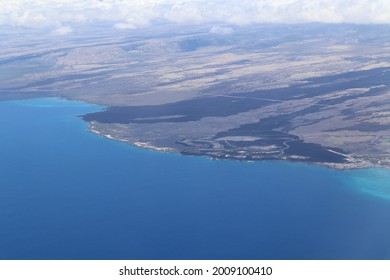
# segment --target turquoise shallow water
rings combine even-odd
[[[347,172],[349,176],[346,176],[346,180],[345,184],[356,190],[369,195],[389,201],[390,201],[390,171],[385,169],[376,169],[367,169]]]
[[[0,102],[0,259],[390,259],[390,171],[382,169],[340,171],[308,165],[282,162],[255,162],[214,161],[204,158],[146,151],[93,135],[86,130],[87,124],[76,116],[102,109],[98,106],[56,99],[30,100]]]

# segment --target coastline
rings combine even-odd
[[[296,163],[297,162],[339,170],[367,169],[370,168],[381,168],[390,169],[390,163],[384,161],[379,159],[374,161],[381,162],[377,164],[363,157],[350,155],[338,152],[328,148],[329,152],[345,157],[347,161],[346,163],[329,162],[322,162],[306,160],[304,157],[298,156],[285,156],[277,158],[267,158],[257,159],[251,157],[247,158],[242,155],[237,156],[226,153],[218,156],[205,153],[196,153],[184,152],[171,147],[158,147],[148,142],[136,141],[132,141],[113,135],[115,134],[105,133],[99,130],[93,122],[83,120],[88,126],[87,130],[91,133],[104,138],[124,143],[131,146],[151,151],[170,153],[174,153],[184,155],[200,156],[215,160],[229,160],[251,162],[276,160]],[[72,100],[56,96],[35,97],[31,96],[25,96],[19,99],[9,98],[5,100],[0,100],[0,102],[30,100],[49,99],[53,99],[79,103],[88,104],[95,106],[100,106],[102,105],[93,104],[80,100]]]
[[[272,161],[276,160],[294,163],[302,163],[312,165],[339,170],[369,169],[370,168],[385,168],[389,170],[390,166],[382,165],[377,165],[367,160],[360,158],[356,158],[352,156],[334,151],[329,149],[330,152],[344,156],[348,162],[344,163],[311,161],[307,160],[303,157],[298,156],[294,156],[275,158],[269,159],[271,158],[258,159],[233,156],[229,154],[223,154],[220,156],[214,156],[207,154],[185,152],[169,147],[157,147],[148,142],[132,141],[118,137],[112,134],[99,131],[93,122],[87,122],[89,132],[101,137],[111,140],[124,143],[131,146],[151,151],[180,154],[186,156],[199,156],[208,158],[212,160],[229,160],[249,162]]]

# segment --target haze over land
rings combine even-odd
[[[166,1],[116,1],[53,1],[49,2],[20,0],[11,5],[2,3],[0,15],[2,46],[0,53],[0,99],[53,96],[111,106],[106,111],[84,115],[94,132],[135,145],[152,149],[223,158],[251,160],[276,159],[303,161],[340,168],[362,167],[375,165],[389,166],[390,136],[390,74],[390,3],[382,1]]]

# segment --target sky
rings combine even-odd
[[[371,23],[390,24],[390,0],[384,0],[0,0],[0,25],[17,26],[36,28],[50,28],[56,34],[61,35],[70,33],[82,25],[105,23],[117,29],[133,29],[140,28],[163,22],[171,22],[181,24],[215,23],[241,26],[256,23],[301,23],[305,22],[348,23]],[[215,32],[229,32],[229,28],[216,27]]]

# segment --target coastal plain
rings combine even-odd
[[[288,25],[266,24],[242,27],[204,25],[198,26],[180,26],[168,24],[150,28],[110,32],[106,29],[81,30],[61,37],[50,34],[36,33],[24,28],[12,33],[2,26],[3,46],[0,53],[0,100],[42,97],[58,97],[106,106],[106,110],[89,113],[81,117],[89,123],[92,132],[136,146],[154,150],[212,157],[216,159],[257,160],[283,160],[304,162],[342,169],[377,166],[390,168],[390,28],[384,25],[326,24],[304,24]]]

